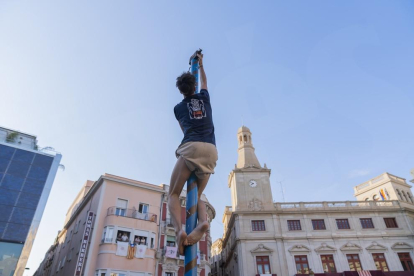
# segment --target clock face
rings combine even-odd
[[[249,186],[254,188],[255,187],[257,186],[257,182],[255,180],[251,180],[250,179]]]

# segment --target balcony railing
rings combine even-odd
[[[172,222],[172,219],[171,218],[167,218],[165,222],[165,224],[168,228],[169,227],[173,228],[174,226]]]
[[[164,248],[158,251],[162,256],[163,257],[165,256],[167,252],[167,248],[165,246]],[[206,260],[206,255],[201,253],[200,256],[200,262],[204,262],[208,260]],[[184,256],[179,255],[179,253],[177,249],[177,253],[175,257],[173,258],[180,259],[184,260]]]
[[[107,212],[107,216],[111,216],[112,215],[131,218],[142,220],[149,221],[157,223],[157,216],[156,214],[148,213],[142,213],[137,210],[133,209],[125,209],[114,206],[113,207],[109,207]]]
[[[325,211],[334,210],[357,209],[371,209],[394,208],[396,209],[401,208],[399,202],[395,200],[390,201],[349,201],[315,202],[302,202],[280,203],[274,203],[274,207],[278,210],[282,212],[308,211],[327,210]]]

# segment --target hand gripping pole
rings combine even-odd
[[[186,215],[186,230],[187,236],[193,231],[197,224],[198,213],[197,211],[198,199],[198,195],[197,178],[193,171],[187,181]],[[185,246],[185,252],[184,250],[185,257],[184,264],[185,272],[184,276],[197,276],[197,244]],[[198,59],[197,54],[201,53],[202,49],[198,49],[191,57],[189,62],[191,66],[191,73],[195,76],[196,80],[196,88],[195,93],[199,93],[199,80],[198,67],[199,63]]]

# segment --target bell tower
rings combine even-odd
[[[232,206],[232,211],[236,211],[241,210],[249,211],[274,210],[270,181],[270,174],[271,170],[266,167],[265,163],[263,167],[260,164],[256,155],[252,140],[252,134],[249,128],[243,126],[238,129],[237,137],[238,147],[238,158],[237,163],[228,178],[228,186],[231,190]]]

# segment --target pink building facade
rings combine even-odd
[[[175,249],[175,234],[169,223],[169,215],[166,205],[169,185],[155,185],[108,174],[104,174],[96,181],[87,181],[68,210],[64,227],[59,233],[54,243],[47,252],[43,261],[34,275],[39,276],[57,275],[118,276],[183,276],[183,259],[171,254]],[[207,255],[210,250],[211,239],[208,234],[199,244],[200,252],[199,275],[208,275],[210,268]],[[215,212],[203,194],[202,200],[206,201],[210,220],[214,218]],[[185,191],[181,199],[184,204],[182,211],[185,219]]]

